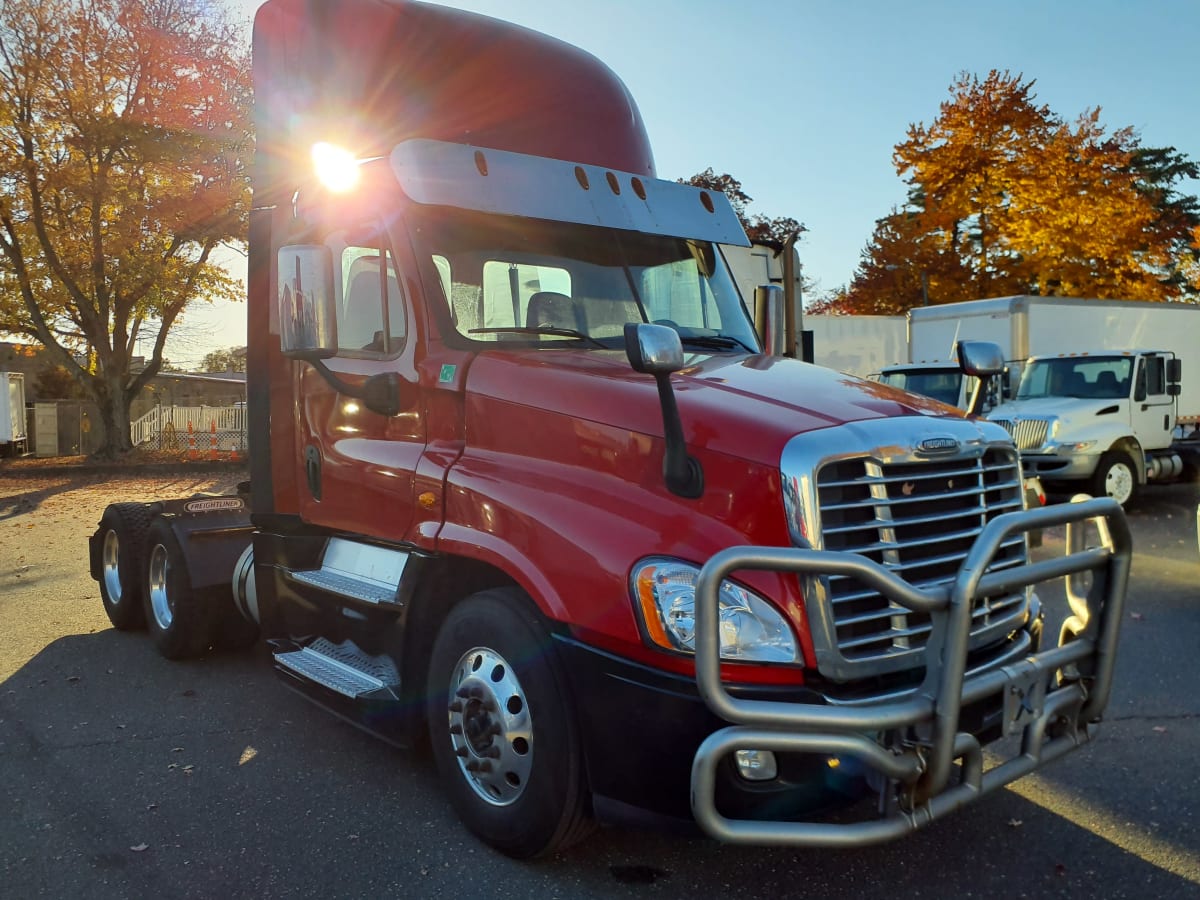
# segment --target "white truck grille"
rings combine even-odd
[[[1013,438],[1018,450],[1025,450],[1038,449],[1044,445],[1048,436],[1049,420],[1043,419],[1011,419],[997,418],[992,420],[1004,428]]]

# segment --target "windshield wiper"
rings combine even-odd
[[[549,335],[567,337],[584,341],[593,346],[603,349],[609,349],[608,345],[593,337],[583,332],[573,329],[549,326],[535,327],[521,327],[517,326],[507,327],[501,326],[469,329],[467,334],[490,334],[505,333],[535,335]]]
[[[757,352],[735,337],[723,335],[680,335],[681,344],[714,349],[732,349],[737,347],[751,353]]]

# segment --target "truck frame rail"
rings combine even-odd
[[[787,846],[857,847],[894,839],[924,826],[1086,743],[1108,701],[1132,552],[1131,534],[1119,504],[1108,498],[1078,498],[1074,503],[998,515],[979,535],[952,584],[921,590],[870,559],[851,553],[783,548],[733,547],[715,555],[701,568],[696,587],[696,678],[701,696],[716,715],[733,724],[711,734],[696,751],[691,776],[692,810],[697,822],[707,834],[724,842]],[[897,699],[866,706],[823,706],[741,698],[729,694],[721,680],[717,589],[728,574],[747,569],[853,575],[909,610],[929,612],[933,623],[924,679],[917,689]],[[729,819],[718,811],[715,800],[718,763],[737,749],[853,757],[887,780],[879,817],[868,821],[837,823]],[[1040,649],[1022,660],[965,678],[971,611],[975,597],[1032,585],[1063,576],[1070,610],[1056,647]],[[1002,708],[1003,735],[1021,734],[1020,750],[985,770],[982,745],[974,735],[958,730],[963,707],[990,698]],[[1066,554],[991,573],[986,569],[1006,537],[1066,524]],[[1088,522],[1094,523],[1100,546],[1085,547]]]

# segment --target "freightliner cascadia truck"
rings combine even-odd
[[[92,573],[116,628],[146,627],[162,655],[174,659],[265,640],[279,677],[316,703],[395,743],[428,744],[452,804],[470,831],[512,857],[537,856],[581,838],[595,821],[692,822],[719,841],[800,846],[860,846],[909,833],[1087,742],[1107,703],[1129,564],[1129,533],[1118,505],[1106,498],[1024,510],[1020,457],[1005,429],[933,402],[761,350],[780,322],[770,287],[741,298],[717,245],[748,243],[725,197],[657,177],[639,111],[620,79],[591,55],[554,39],[488,18],[418,2],[270,0],[257,13],[254,36],[257,137],[248,280],[250,478],[236,494],[109,506],[90,544]],[[1044,639],[1036,584],[1069,575],[1071,613],[1058,640]],[[1069,552],[1033,560],[1026,532],[1066,524]],[[998,352],[963,353],[979,372],[997,371]],[[1016,734],[1011,753],[984,761],[983,745]]]

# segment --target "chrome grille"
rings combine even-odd
[[[972,458],[927,460],[907,458],[897,462],[881,462],[875,457],[838,458],[817,469],[816,485],[823,549],[859,553],[903,575],[910,583],[923,588],[952,582],[983,525],[1001,513],[1022,508],[1022,487],[1017,455],[1010,447],[991,445]],[[832,668],[844,673],[847,662],[852,669],[887,672],[915,665],[930,636],[931,617],[894,605],[852,577],[824,576],[819,584],[839,661]],[[1025,592],[980,598],[973,612],[972,643],[976,646],[1014,630],[1024,618]],[[1016,535],[1004,545],[990,570],[1019,565],[1027,560],[1025,537]]]
[[[1018,450],[1038,449],[1046,443],[1050,421],[1045,419],[1005,419],[999,418],[992,420],[1004,428],[1013,438]]]

